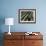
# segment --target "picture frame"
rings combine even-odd
[[[18,16],[18,22],[21,23],[36,23],[36,9],[19,9]]]

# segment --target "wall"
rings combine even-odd
[[[31,0],[1,0],[1,12],[0,16],[5,17],[5,18],[8,17],[13,17],[15,20],[15,24],[16,25],[12,26],[11,31],[39,31],[43,32],[46,31],[46,24],[45,26],[46,22],[45,19],[46,21],[46,8],[45,4],[46,6],[46,1],[44,0],[35,0],[37,1]],[[19,24],[18,21],[18,9],[22,9],[23,8],[27,8],[34,9],[32,8],[36,9],[36,24]],[[9,28],[5,25],[2,25],[2,32],[9,31],[6,29]],[[8,28],[6,28],[6,27],[7,27]]]
[[[11,31],[14,32],[14,31],[17,32],[26,32],[24,31],[28,32],[26,31],[32,32],[30,31],[35,32],[33,31],[37,32],[35,31],[41,32],[45,35],[43,36],[46,36],[46,32],[45,34],[46,30],[46,0],[0,0],[0,18],[3,18],[12,17],[16,20],[14,20],[15,22],[14,26],[11,26]],[[28,9],[26,8],[34,9],[32,8],[36,9],[36,24],[19,24],[18,21],[18,9],[24,9],[24,8]],[[3,23],[4,24],[0,24],[0,31],[2,32],[6,32],[7,31],[8,33],[8,26],[7,26]],[[46,45],[46,43],[44,40],[45,43],[44,45]],[[46,37],[44,38],[45,40]]]

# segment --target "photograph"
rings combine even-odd
[[[19,23],[36,23],[36,9],[19,9],[19,15],[18,13],[19,19]]]

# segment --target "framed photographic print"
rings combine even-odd
[[[36,23],[36,9],[19,9],[19,15],[18,13],[19,19],[19,23]]]

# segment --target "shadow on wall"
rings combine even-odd
[[[4,16],[0,16],[0,46],[3,46],[3,35],[4,33],[2,31],[2,26],[5,22],[5,17]]]

